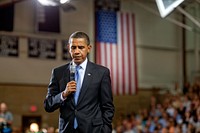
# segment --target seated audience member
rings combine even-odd
[[[11,125],[13,121],[13,116],[11,112],[9,112],[7,107],[6,103],[2,102],[1,104],[0,102],[0,132],[3,133],[10,133],[12,132]]]
[[[47,133],[54,133],[55,132],[55,128],[53,127],[48,127],[47,129]]]
[[[3,103],[0,103],[0,123],[2,124],[3,123],[9,126],[11,126],[11,125],[13,121],[13,116],[11,112],[9,110],[8,112],[7,104],[5,102],[1,102]]]

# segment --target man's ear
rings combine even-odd
[[[71,54],[70,49],[70,44],[67,45],[67,49],[69,53],[70,54]]]
[[[70,45],[68,43],[67,46],[68,52],[70,49]]]
[[[70,44],[67,44],[67,49],[70,54]]]
[[[92,47],[91,45],[88,45],[88,52],[86,53],[90,53],[90,51]]]

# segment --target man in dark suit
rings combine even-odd
[[[48,92],[45,100],[44,101],[44,107],[47,112],[52,112],[59,108],[60,109],[59,126],[59,133],[112,133],[112,119],[114,115],[114,107],[111,86],[110,72],[108,68],[95,64],[89,61],[87,57],[91,49],[90,41],[88,36],[86,33],[77,31],[79,32],[75,32],[70,36],[69,41],[68,49],[72,59],[71,63],[66,64],[57,68],[53,69],[51,79],[48,88]],[[72,64],[79,68],[75,71],[79,72],[75,74],[75,81],[70,79],[70,68]]]

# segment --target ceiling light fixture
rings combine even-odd
[[[175,8],[181,4],[184,0],[156,0],[157,5],[161,16],[163,19],[165,17],[172,12]]]
[[[71,1],[69,0],[60,0],[60,3],[63,4]]]
[[[70,1],[71,0],[38,0],[38,2],[44,6],[56,6],[62,4],[64,4]]]

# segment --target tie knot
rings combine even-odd
[[[78,72],[81,68],[81,66],[79,65],[78,66],[77,64],[76,69]]]

